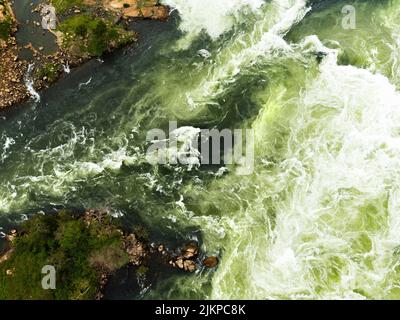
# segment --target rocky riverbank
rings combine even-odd
[[[32,11],[37,13],[37,21],[17,21],[11,6],[19,5],[9,0],[0,0],[0,109],[8,107],[34,97],[34,92],[49,86],[72,68],[78,66],[94,57],[99,57],[106,53],[130,44],[137,40],[137,34],[134,30],[130,30],[128,22],[133,19],[145,19],[164,20],[168,18],[169,12],[168,8],[159,4],[159,0],[72,0],[43,2],[37,7],[33,7]],[[44,53],[43,47],[34,47],[31,43],[23,47],[17,44],[18,34],[18,27],[24,23],[29,23],[29,27],[42,29],[43,33],[52,33],[58,46],[57,52],[49,54]],[[20,53],[24,50],[29,50],[31,58],[22,58]]]
[[[202,255],[197,243],[191,242],[178,249],[171,249],[165,244],[159,244],[149,243],[146,232],[125,230],[118,225],[118,220],[111,217],[104,211],[91,209],[81,214],[63,211],[53,215],[46,215],[38,214],[23,224],[19,230],[11,230],[6,237],[8,244],[5,251],[0,255],[0,299],[102,299],[110,276],[119,270],[130,266],[136,268],[142,277],[150,268],[148,263],[150,259],[166,266],[188,272],[193,272],[201,268],[215,268],[218,263],[217,257],[207,257],[202,261],[198,258]],[[42,268],[47,265],[54,266],[56,273],[56,281],[57,285],[55,290],[46,290],[41,287]]]
[[[18,48],[15,37],[13,35],[17,30],[17,23],[10,4],[8,0],[0,0],[0,108],[4,108],[20,101],[22,97],[27,97],[27,91],[25,86],[23,83],[23,78],[29,64],[25,61],[20,61],[18,55],[19,48]]]

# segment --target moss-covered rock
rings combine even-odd
[[[8,256],[6,260],[0,264],[0,300],[5,299],[94,299],[100,288],[101,278],[127,264],[129,259],[124,246],[124,238],[122,232],[111,222],[111,218],[105,215],[97,215],[102,218],[97,220],[96,215],[88,216],[90,212],[82,216],[65,211],[55,215],[38,215],[23,224],[20,231],[11,245],[13,253]],[[47,265],[54,266],[56,271],[56,290],[44,290],[41,284],[43,276],[42,268]]]

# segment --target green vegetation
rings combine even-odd
[[[10,37],[12,30],[13,23],[12,23],[11,19],[7,19],[1,22],[0,23],[0,38],[4,40],[6,40]]]
[[[60,70],[60,66],[54,63],[45,63],[39,70],[38,68],[37,74],[36,74],[39,79],[47,78],[47,80],[51,82],[57,79],[58,74]]]
[[[9,259],[0,265],[0,299],[93,299],[98,290],[100,274],[113,272],[127,263],[128,258],[123,246],[123,240],[121,232],[112,224],[110,219],[105,215],[101,222],[93,218],[89,222],[81,217],[68,212],[61,212],[56,215],[38,215],[28,221],[22,226],[22,230],[13,243],[14,252]],[[43,276],[41,272],[44,265],[53,265],[56,270],[56,290],[44,290],[41,285]],[[13,275],[7,275],[7,270],[11,271]]]
[[[59,13],[63,13],[73,7],[80,7],[83,5],[83,1],[81,0],[52,0],[52,3],[56,9],[57,12]]]
[[[121,46],[134,40],[135,34],[132,32],[126,30],[122,27],[114,24],[107,20],[94,17],[88,14],[81,14],[69,18],[60,24],[59,29],[64,35],[63,38],[63,47],[72,53],[77,56],[100,56],[107,51]]]
[[[10,14],[7,10],[7,8],[4,0],[0,0],[0,39],[7,40],[10,36],[12,32],[13,26],[13,22],[12,18]]]

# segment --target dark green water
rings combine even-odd
[[[238,0],[215,1],[165,0],[180,11],[166,23],[147,22],[136,25],[142,36],[138,45],[104,58],[104,63],[93,61],[73,72],[41,95],[40,103],[31,102],[5,113],[0,125],[0,226],[6,227],[20,222],[24,214],[63,208],[107,207],[116,214],[121,212],[127,225],[143,224],[149,229],[155,241],[166,238],[171,244],[195,238],[202,244],[202,251],[220,256],[221,263],[216,271],[202,271],[194,275],[166,274],[140,295],[128,285],[113,287],[110,297],[139,298],[245,298],[254,299],[277,298],[291,299],[300,298],[398,298],[399,275],[396,248],[400,245],[399,230],[400,99],[397,90],[400,1],[351,1],[357,11],[356,30],[346,30],[341,26],[343,1],[314,1],[314,6],[301,0],[262,1]],[[226,175],[216,174],[218,167],[152,166],[145,159],[147,131],[154,128],[168,129],[168,121],[174,120],[181,126],[200,128],[253,128],[255,133],[255,172],[248,176],[237,176],[229,166]]]

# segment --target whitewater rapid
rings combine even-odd
[[[246,179],[229,176],[216,181],[198,196],[199,189],[193,186],[187,187],[186,193],[208,203],[233,202],[218,213],[205,210],[206,204],[199,204],[197,209],[209,213],[189,218],[203,227],[207,245],[217,251],[222,250],[223,260],[212,280],[212,291],[209,297],[219,299],[364,299],[398,298],[398,256],[400,217],[399,205],[400,119],[400,97],[395,85],[398,75],[392,68],[390,75],[394,83],[379,73],[378,61],[367,60],[370,67],[366,70],[352,66],[338,66],[338,55],[343,54],[342,47],[334,50],[324,46],[316,36],[305,37],[300,44],[289,44],[283,38],[287,31],[305,17],[309,9],[304,1],[271,1],[276,13],[258,21],[246,43],[242,35],[235,35],[232,44],[220,50],[216,58],[217,63],[202,81],[195,93],[203,102],[205,97],[213,99],[235,83],[241,72],[253,66],[256,72],[262,72],[263,67],[285,60],[289,69],[291,61],[313,65],[311,57],[323,53],[323,60],[314,72],[301,71],[303,78],[301,84],[282,81],[259,95],[264,104],[252,125],[258,136],[258,172]],[[393,66],[397,65],[393,51],[391,57]],[[398,10],[397,1],[390,9]],[[270,13],[267,3],[263,9]],[[189,223],[187,214],[182,219]],[[295,93],[287,93],[295,87]]]
[[[399,165],[400,157],[399,117],[400,97],[394,86],[385,77],[349,66],[338,66],[333,59],[322,63],[319,77],[306,84],[306,88],[295,101],[296,111],[292,120],[288,122],[290,129],[285,147],[284,158],[268,168],[260,168],[256,177],[251,177],[248,182],[257,194],[256,199],[242,212],[237,214],[246,220],[238,223],[236,216],[226,222],[228,229],[233,228],[228,238],[236,240],[225,255],[224,266],[229,267],[215,276],[212,298],[297,299],[355,299],[396,297],[398,282],[398,260],[396,251],[399,244]],[[259,121],[255,130],[268,131],[271,124]],[[238,270],[247,270],[247,281],[243,284]],[[235,282],[239,284],[237,293],[228,288]],[[271,156],[260,147],[259,155]],[[237,270],[236,278],[232,280],[232,270]]]

